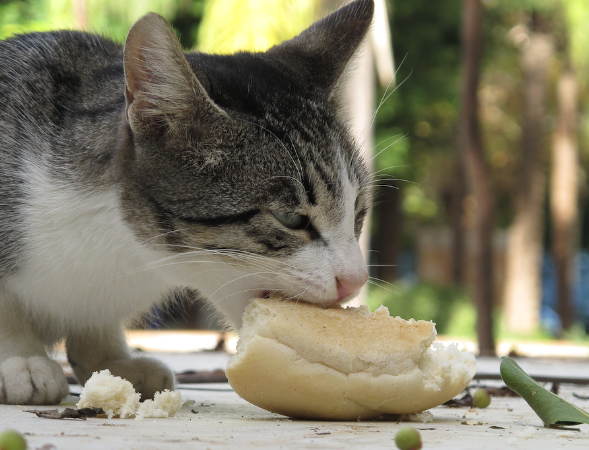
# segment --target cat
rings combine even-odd
[[[368,273],[357,241],[370,203],[370,175],[344,120],[340,116],[336,94],[341,78],[371,25],[374,6],[372,0],[357,0],[322,19],[297,36],[262,53],[239,52],[231,56],[183,52],[168,22],[153,12],[134,23],[123,46],[93,34],[69,31],[24,34],[0,42],[0,404],[57,404],[69,391],[62,368],[46,354],[46,346],[65,339],[68,359],[79,382],[83,384],[94,371],[105,369],[132,382],[144,399],[175,384],[172,372],[155,359],[131,356],[121,328],[124,322],[164,300],[176,288],[192,288],[217,307],[237,329],[248,300],[273,294],[327,306],[350,299],[367,282]]]

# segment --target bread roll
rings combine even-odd
[[[313,305],[280,300],[255,299],[246,308],[236,354],[228,364],[226,372],[230,384],[241,397],[255,405],[273,412],[297,418],[337,420],[350,420],[375,418],[384,414],[409,414],[423,411],[441,404],[459,394],[473,378],[476,372],[475,358],[470,352],[459,351],[456,345],[445,346],[433,342],[437,333],[433,322],[408,320],[390,316],[387,309],[382,307],[372,314],[367,307],[323,309]]]

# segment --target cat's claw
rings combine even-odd
[[[174,375],[166,365],[159,361],[154,359],[142,357],[137,358],[116,360],[107,362],[101,369],[109,369],[112,375],[118,376],[127,380],[132,383],[136,391],[141,393],[141,400],[152,399],[155,393],[165,389],[174,390]]]
[[[35,356],[31,357],[12,357],[0,362],[0,404],[23,404],[36,405],[57,404],[68,394],[69,390],[67,381],[62,369],[58,363],[44,356]]]

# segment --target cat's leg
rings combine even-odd
[[[69,390],[66,378],[59,364],[48,357],[43,344],[34,333],[32,326],[16,297],[0,286],[0,403],[17,404],[57,404],[68,394]]]
[[[132,357],[125,340],[121,327],[117,326],[99,330],[86,330],[82,333],[73,334],[68,337],[66,342],[68,358],[79,382],[83,384],[89,379],[93,372],[108,369],[113,375],[122,377],[132,383],[136,391],[141,393],[141,400],[152,398],[155,393],[167,389],[173,390],[174,386],[174,375],[167,366],[155,359],[144,357]]]

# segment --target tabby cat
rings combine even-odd
[[[373,19],[373,0],[357,0],[319,21],[299,35],[262,53],[240,52],[230,56],[183,52],[172,29],[162,17],[152,13],[135,22],[123,46],[97,35],[72,31],[25,34],[0,42],[0,404],[49,404],[59,402],[69,391],[61,366],[47,356],[46,347],[65,338],[68,358],[79,381],[83,384],[95,370],[106,369],[131,381],[144,398],[173,385],[173,373],[159,361],[130,355],[121,329],[124,322],[165,299],[177,287],[197,290],[238,328],[248,299],[273,294],[327,306],[350,299],[367,280],[367,270],[357,242],[370,201],[369,174],[339,110],[335,95],[346,66],[357,51]]]

